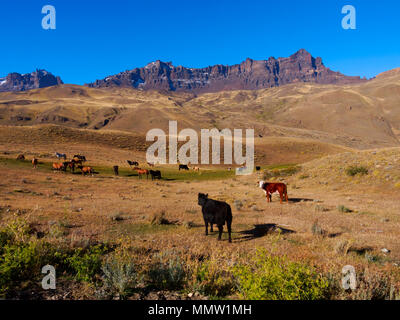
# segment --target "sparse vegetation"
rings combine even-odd
[[[350,176],[354,176],[358,174],[361,175],[367,175],[368,173],[369,172],[367,168],[363,166],[359,166],[353,165],[355,166],[351,166],[346,169],[346,174]]]
[[[311,230],[312,234],[318,236],[323,236],[327,233],[326,232],[320,225],[317,220],[315,221],[314,222],[311,228]]]
[[[339,212],[345,213],[349,213],[353,212],[352,210],[343,205],[338,205],[337,209],[338,209]]]
[[[270,169],[264,170],[263,177],[264,180],[269,180],[267,179],[273,178],[288,177],[293,175],[299,171],[302,168],[296,165],[288,165],[286,166],[279,166],[273,167]]]

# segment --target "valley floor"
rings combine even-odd
[[[289,203],[280,204],[278,195],[273,195],[273,203],[267,203],[263,191],[257,187],[257,181],[262,179],[262,173],[245,176],[219,175],[213,180],[198,179],[191,173],[175,172],[176,176],[187,174],[190,179],[153,181],[144,179],[139,180],[135,175],[115,177],[110,174],[111,170],[91,176],[68,173],[54,173],[42,164],[35,171],[28,162],[21,166],[13,160],[7,160],[3,157],[0,162],[0,225],[5,226],[15,219],[23,219],[28,222],[35,234],[51,241],[69,243],[72,247],[78,243],[91,242],[116,243],[122,240],[134,247],[155,252],[177,250],[184,256],[200,256],[215,255],[234,262],[238,255],[264,248],[274,255],[284,255],[294,261],[305,261],[322,272],[329,272],[339,278],[344,265],[353,265],[356,269],[377,274],[397,274],[400,263],[400,203],[397,189],[350,183],[346,186],[305,177],[303,171],[294,176],[280,178],[288,184]],[[233,243],[229,245],[225,231],[221,242],[216,241],[217,231],[206,237],[200,207],[197,203],[198,192],[208,193],[210,198],[226,201],[233,207]],[[73,297],[78,298],[86,295],[75,292]],[[156,223],[161,215],[164,222]]]

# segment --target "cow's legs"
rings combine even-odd
[[[218,240],[221,240],[221,238],[223,230],[223,225],[218,225],[219,235],[218,236]]]
[[[207,237],[208,233],[208,223],[209,222],[205,221],[205,234]]]
[[[227,222],[227,226],[229,237],[229,242],[231,243],[232,242],[231,235],[231,222]]]
[[[283,199],[283,193],[284,192],[280,193],[280,202],[282,205]]]
[[[211,228],[210,226],[210,232],[213,232],[213,223],[210,223]]]

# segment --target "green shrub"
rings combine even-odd
[[[344,213],[348,213],[352,212],[352,210],[348,208],[343,205],[338,205],[338,211]]]
[[[0,253],[4,252],[3,251],[3,248],[14,239],[13,235],[7,230],[0,230]]]
[[[273,177],[287,177],[292,175],[298,172],[301,168],[298,166],[288,166],[290,167],[282,168],[277,168],[269,170],[264,170],[263,179],[266,180]]]
[[[346,169],[346,174],[350,176],[354,176],[358,174],[363,175],[367,175],[368,173],[368,169],[366,167],[362,166],[351,166]]]
[[[329,286],[329,281],[321,276],[314,270],[306,264],[288,261],[287,258],[273,257],[264,250],[259,250],[256,257],[247,264],[238,265],[233,268],[234,277],[236,279],[240,297],[245,299],[254,300],[310,300],[327,298]]]
[[[228,271],[221,268],[221,265],[214,261],[207,261],[202,263],[199,267],[196,272],[196,277],[194,286],[196,291],[198,291],[207,296],[222,297],[226,296],[230,294],[234,291],[235,286],[232,273]]]
[[[128,261],[124,261],[114,256],[112,256],[106,260],[103,264],[101,268],[104,274],[103,279],[105,290],[113,294],[117,293],[122,299],[127,296],[129,292],[129,289],[134,289],[141,280],[141,276],[139,275],[133,262]]]
[[[22,281],[30,279],[35,275],[40,275],[41,260],[40,248],[37,243],[30,242],[28,243],[22,243],[17,245],[11,244],[6,244],[2,249],[2,254],[0,257],[0,293],[3,293],[14,287]]]
[[[148,273],[148,277],[151,285],[159,289],[170,289],[168,290],[182,289],[186,275],[185,271],[184,266],[181,260],[178,256],[171,257],[169,252],[164,252],[156,257],[157,261],[152,265]]]
[[[102,257],[106,252],[106,248],[100,245],[96,245],[89,248],[90,249],[77,248],[71,256],[66,255],[64,262],[69,269],[74,273],[75,277],[78,281],[82,281],[89,282],[93,281],[96,274],[100,273],[102,262]]]

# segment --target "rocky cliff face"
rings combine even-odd
[[[196,93],[215,92],[225,90],[238,90],[243,89],[250,90],[274,87],[297,82],[311,82],[325,84],[344,84],[365,81],[359,77],[350,77],[331,70],[323,65],[321,58],[314,58],[306,50],[302,49],[289,57],[276,59],[272,57],[267,60],[253,60],[248,58],[240,64],[231,66],[217,65],[199,69],[187,68],[182,66],[174,67],[171,62],[165,63],[161,61],[152,62],[144,67],[126,71],[86,85],[90,87],[111,87],[115,86],[139,88],[145,90],[191,91]]]
[[[5,77],[0,79],[0,92],[13,91],[24,91],[34,89],[47,87],[56,85],[63,84],[62,80],[60,78],[53,75],[45,70],[35,70],[37,71],[28,74],[10,73]]]

